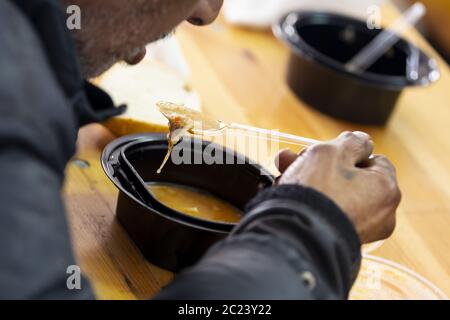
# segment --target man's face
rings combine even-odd
[[[73,32],[78,50],[84,76],[89,77],[97,76],[106,70],[116,62],[123,60],[130,64],[137,64],[145,55],[145,45],[158,39],[168,34],[180,23],[185,20],[196,25],[205,25],[211,23],[217,16],[224,0],[62,0],[65,5],[78,5],[81,9],[81,30],[74,30]]]

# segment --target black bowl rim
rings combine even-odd
[[[347,20],[357,24],[364,24],[364,22],[353,17],[331,12],[306,10],[308,11],[293,11],[283,16],[278,22],[273,25],[272,29],[275,36],[286,44],[291,49],[291,53],[316,62],[323,66],[341,74],[370,85],[390,90],[400,90],[409,86],[427,86],[439,80],[440,76],[439,68],[435,62],[434,67],[428,66],[430,70],[428,75],[435,71],[439,74],[434,80],[428,77],[428,82],[424,82],[422,77],[415,81],[410,80],[405,76],[398,76],[382,75],[370,72],[365,72],[360,74],[346,70],[343,63],[337,61],[320,52],[311,46],[305,41],[300,41],[300,43],[295,43],[291,36],[286,33],[283,28],[283,24],[293,16],[291,24],[295,23],[301,19],[321,16],[333,19],[336,21],[342,21]],[[428,61],[434,61],[434,59],[425,53],[421,49],[402,37],[401,36],[399,41],[396,45],[408,46],[420,52],[421,57]]]
[[[114,175],[110,167],[111,160],[110,157],[115,151],[123,149],[124,147],[134,145],[138,143],[148,141],[151,139],[160,140],[166,142],[167,138],[167,134],[155,133],[142,133],[124,136],[116,139],[108,144],[104,149],[101,156],[101,164],[104,172],[120,192],[122,192],[133,200],[139,205],[164,218],[193,228],[225,234],[229,233],[238,223],[230,223],[213,221],[189,216],[180,212],[167,207],[161,204],[161,206],[169,209],[168,211],[172,213],[178,213],[175,215],[170,215],[160,211],[156,208],[153,208],[139,200],[135,195],[122,185]],[[275,181],[273,176],[264,168],[258,164],[248,163],[257,170],[262,170],[267,172],[267,178],[273,182]],[[227,148],[222,148],[225,150],[230,150]],[[245,160],[249,160],[246,156]],[[196,139],[198,141],[202,140]]]

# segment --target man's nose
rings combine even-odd
[[[213,22],[217,17],[223,4],[223,0],[200,0],[194,12],[188,19],[190,23],[198,26],[207,25]]]

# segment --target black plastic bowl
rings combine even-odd
[[[167,151],[167,139],[165,134],[140,134],[119,138],[108,145],[102,153],[102,165],[105,172],[119,190],[116,212],[119,221],[127,231],[148,261],[161,267],[175,272],[196,262],[210,246],[227,235],[235,225],[226,223],[204,220],[189,216],[165,206],[156,200],[147,189],[147,183],[164,182],[184,185],[208,191],[242,210],[246,204],[260,189],[271,186],[274,181],[273,177],[260,166],[253,164],[246,158],[228,149],[218,147],[215,152],[223,152],[223,159],[232,159],[234,164],[197,164],[182,164],[176,165],[170,160],[160,175],[156,173]],[[212,143],[195,139],[187,139],[178,146],[193,157],[201,156],[205,148]]]
[[[432,59],[412,44],[402,39],[371,67],[363,73],[349,72],[344,65],[376,37],[383,30],[370,30],[364,22],[345,16],[330,13],[318,12],[293,12],[286,16],[273,28],[276,36],[285,42],[291,48],[292,53],[288,67],[287,78],[289,86],[297,96],[314,108],[324,113],[340,119],[362,124],[373,125],[384,125],[388,120],[403,89],[412,86],[423,86],[439,80],[439,73],[436,61]],[[417,74],[413,77],[407,76],[408,66],[415,63],[419,66]]]

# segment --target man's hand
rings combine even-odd
[[[363,244],[386,238],[391,235],[395,227],[395,213],[402,197],[397,183],[395,168],[384,156],[371,156],[373,151],[373,142],[367,134],[360,132],[344,132],[335,140],[310,147],[298,156],[287,149],[279,153],[277,164],[279,169],[283,174],[279,180],[279,184],[298,184],[310,187],[324,194],[334,201],[348,216],[355,226]]]

